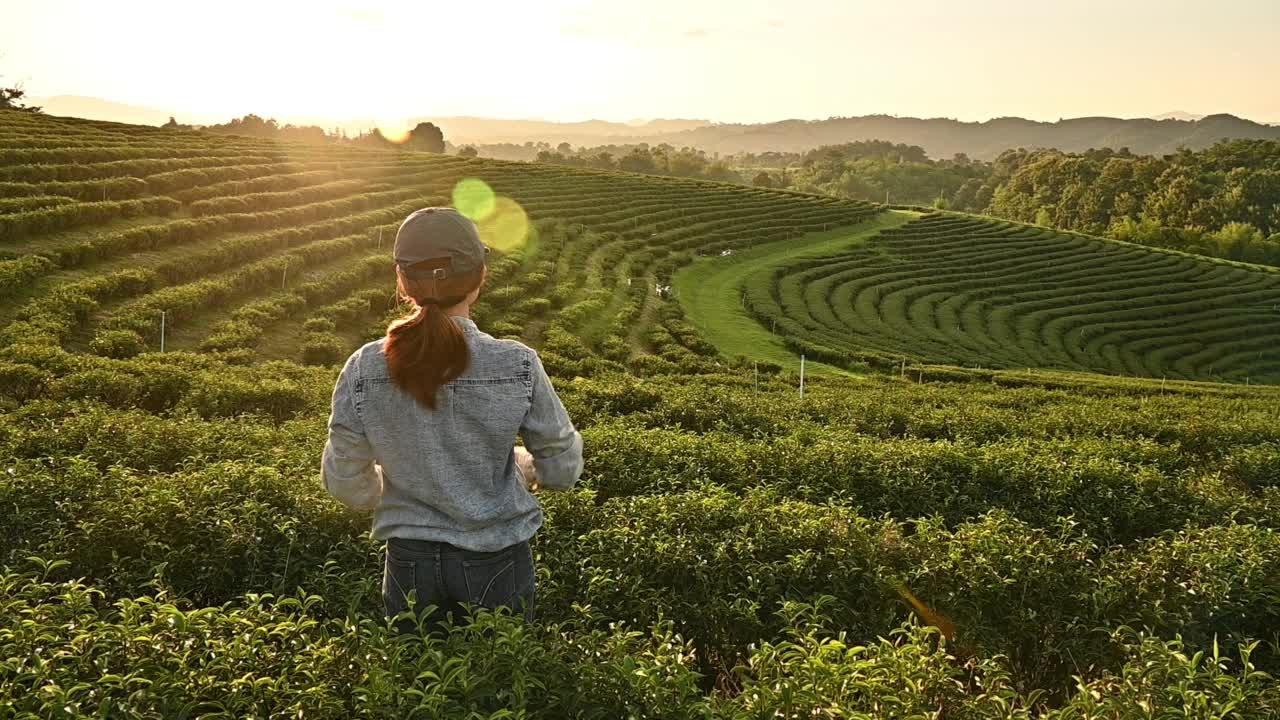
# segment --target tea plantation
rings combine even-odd
[[[699,181],[336,145],[322,147],[0,111],[0,717],[295,718],[1262,718],[1280,714],[1280,456],[1280,279],[1273,273],[962,215],[902,212],[832,198]],[[380,547],[367,538],[369,519],[329,499],[317,470],[336,365],[398,313],[391,291],[390,239],[410,209],[453,202],[481,206],[481,229],[499,246],[476,318],[483,329],[537,346],[587,444],[587,470],[577,490],[542,494],[548,522],[536,537],[538,621],[484,613],[440,639],[395,637],[380,614]],[[798,354],[810,361],[803,399],[797,391]]]

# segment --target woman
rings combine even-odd
[[[359,348],[346,363],[336,383],[321,471],[326,490],[349,506],[374,509],[372,537],[387,542],[382,595],[390,618],[414,606],[426,625],[433,628],[466,603],[490,608],[509,607],[533,617],[534,571],[528,540],[542,524],[543,513],[531,489],[568,489],[582,471],[582,443],[534,351],[519,342],[496,339],[478,330],[468,315],[486,277],[486,249],[474,224],[453,208],[424,208],[409,215],[397,232],[394,251],[399,292],[416,307],[410,315],[391,324],[385,337]],[[414,624],[404,621],[399,629],[410,631]],[[525,447],[514,447],[518,435]]]

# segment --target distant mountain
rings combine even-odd
[[[429,117],[415,118],[410,122],[429,121],[439,126],[449,141],[456,145],[471,143],[497,143],[504,142],[521,143],[531,140],[540,140],[554,143],[565,142],[576,145],[589,144],[600,144],[616,140],[628,139],[640,135],[661,135],[692,130],[709,126],[710,121],[679,119],[654,119],[622,123],[598,120],[575,122],[557,122],[538,120],[512,120],[462,116],[458,117]]]
[[[614,138],[642,134],[663,134],[684,131],[709,125],[711,121],[691,119],[638,119],[624,123],[595,120],[568,123],[539,120],[513,120],[465,116],[445,117],[424,117],[410,119],[410,124],[427,121],[437,124],[453,144],[463,144],[470,142],[524,142],[529,139],[553,139],[558,142],[568,138],[595,143],[606,142]],[[196,117],[189,113],[133,105],[87,96],[59,95],[32,99],[31,104],[42,106],[47,114],[146,125],[162,125],[173,115],[181,122],[203,124],[228,122],[232,117]],[[354,117],[339,122],[311,117],[280,117],[279,121],[297,124],[313,124],[327,128],[340,127],[354,133],[376,127],[375,119]]]
[[[638,119],[626,122],[627,127],[654,132],[678,132],[706,126],[712,123],[706,120],[686,119]]]
[[[1050,124],[1018,118],[999,118],[983,122],[963,122],[951,119],[921,119],[879,115],[811,121],[792,120],[763,124],[719,124],[676,133],[632,138],[632,142],[666,142],[676,146],[691,146],[723,154],[772,151],[802,151],[824,145],[875,139],[921,146],[933,158],[946,158],[960,152],[977,159],[991,160],[1005,149],[1048,147],[1077,153],[1092,148],[1128,148],[1135,153],[1160,155],[1174,152],[1181,146],[1200,150],[1220,140],[1238,138],[1280,140],[1280,127],[1265,125],[1222,113],[1192,121],[1092,117],[1061,120]]]
[[[505,143],[522,144],[529,141],[566,142],[576,146],[641,143],[690,146],[714,153],[803,151],[820,146],[875,139],[921,146],[933,158],[946,158],[961,152],[973,158],[991,160],[1005,149],[1049,147],[1077,153],[1091,148],[1128,148],[1136,153],[1160,155],[1175,152],[1180,146],[1199,150],[1223,139],[1280,139],[1280,125],[1266,125],[1223,113],[1201,117],[1174,111],[1161,119],[1075,118],[1049,123],[1009,117],[980,122],[964,122],[943,118],[925,119],[877,115],[810,120],[793,119],[761,124],[712,123],[694,119],[650,119],[623,123],[598,120],[565,123],[540,120],[516,120],[461,116],[415,118],[410,122],[430,121],[438,124],[451,145]],[[135,106],[90,97],[57,96],[32,100],[50,114],[160,126],[173,114],[180,122],[197,123],[225,122],[231,118],[196,117],[168,110]],[[340,122],[301,118],[278,118],[283,122],[345,128],[350,133],[374,127],[373,120],[353,118]]]
[[[56,116],[76,117],[97,120],[146,125],[161,125],[168,121],[170,116],[182,114],[172,111],[125,104],[93,97],[64,95],[33,99],[30,104],[42,107],[45,113]],[[179,121],[185,121],[181,116]]]
[[[1205,117],[1204,115],[1189,113],[1182,111],[1172,111],[1159,115],[1155,116],[1151,119],[1159,120],[1197,121]]]

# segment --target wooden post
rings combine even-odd
[[[160,351],[162,354],[165,350],[166,313],[166,311],[162,310],[161,313],[160,340]]]
[[[804,397],[805,381],[805,357],[802,353],[800,368],[799,396],[802,401]]]

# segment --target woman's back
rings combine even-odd
[[[334,421],[360,431],[382,467],[382,494],[375,510],[373,536],[378,539],[400,538],[440,541],[471,550],[492,551],[529,539],[542,524],[542,511],[518,472],[512,447],[517,435],[534,454],[540,484],[550,488],[570,487],[581,471],[581,440],[553,391],[535,351],[518,342],[496,339],[478,330],[470,319],[454,317],[465,335],[470,358],[466,372],[438,390],[435,410],[425,408],[391,380],[384,348],[386,338],[366,344],[352,355],[339,378],[334,395]],[[341,457],[341,447],[325,458],[326,477],[341,477],[338,466],[330,470],[330,456]]]

